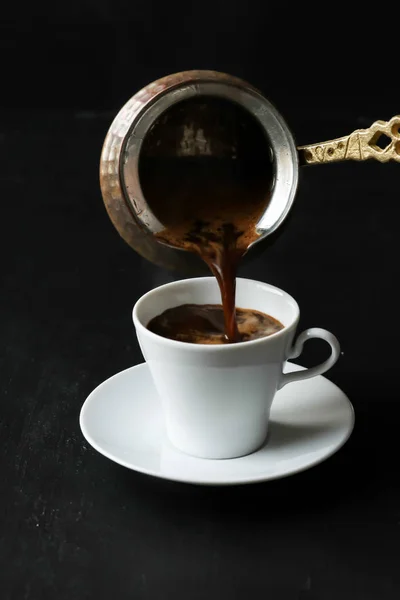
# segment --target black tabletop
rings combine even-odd
[[[400,597],[400,526],[398,357],[399,309],[397,275],[400,167],[396,164],[354,163],[304,169],[290,224],[284,234],[265,254],[243,266],[241,274],[277,285],[295,296],[301,306],[301,328],[317,325],[333,331],[341,342],[343,354],[328,376],[350,397],[356,411],[356,427],[350,440],[335,456],[311,470],[283,480],[241,487],[207,488],[162,481],[124,469],[95,452],[84,439],[78,425],[79,410],[90,391],[110,375],[143,361],[130,320],[132,304],[148,289],[178,277],[146,262],[120,239],[103,208],[98,182],[98,162],[101,145],[114,113],[94,111],[9,113],[3,113],[0,134],[2,282],[0,301],[1,361],[0,455],[1,469],[0,515],[1,595],[4,600],[24,599],[167,598],[207,599],[256,597],[291,600],[391,600]],[[342,109],[334,117],[316,116],[315,130],[306,134],[313,117],[288,105],[286,112],[300,142],[312,141],[316,135],[335,137],[393,114],[359,116],[357,123]],[[305,351],[303,364],[312,364],[327,348],[315,341]]]

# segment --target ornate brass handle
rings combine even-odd
[[[320,143],[302,146],[298,147],[301,164],[322,164],[347,160],[364,161],[362,160],[373,159],[383,163],[392,160],[400,163],[400,115],[396,115],[388,122],[378,120],[369,129],[359,129],[347,136]]]

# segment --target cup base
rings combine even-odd
[[[169,441],[173,447],[186,455],[196,458],[210,460],[227,460],[244,457],[256,452],[262,448],[268,440],[268,429],[262,436],[258,438],[256,443],[243,447],[229,448],[199,449],[192,449],[188,450],[187,446],[185,447],[175,442],[168,436]]]

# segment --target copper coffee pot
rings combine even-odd
[[[145,152],[160,157],[208,156],[234,159],[238,152],[249,153],[258,151],[250,138],[240,134],[237,122],[224,121],[224,126],[220,125],[217,118],[212,118],[212,97],[240,107],[244,119],[255,119],[269,150],[266,160],[270,170],[272,165],[274,175],[271,197],[257,225],[258,239],[251,245],[258,244],[279,228],[289,213],[297,190],[299,165],[322,164],[346,160],[362,161],[372,158],[381,162],[400,161],[400,116],[395,116],[389,122],[377,121],[369,129],[359,129],[348,135],[334,140],[297,147],[292,134],[279,112],[260,92],[244,81],[226,74],[210,71],[188,71],[165,77],[148,85],[132,97],[119,112],[108,131],[102,151],[100,167],[100,180],[103,199],[110,218],[123,239],[146,259],[167,268],[175,268],[191,273],[201,270],[199,258],[187,251],[163,245],[153,234],[162,230],[163,226],[157,219],[143,193],[140,179],[139,164]],[[386,147],[382,148],[377,144],[380,137],[388,138]],[[171,118],[172,110],[179,102],[180,110]]]

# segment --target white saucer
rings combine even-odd
[[[323,461],[337,451],[348,440],[354,425],[354,412],[350,401],[338,387],[322,376],[288,385],[276,394],[272,407],[268,441],[260,450],[248,456],[229,460],[209,460],[194,458],[184,454],[172,446],[166,438],[160,401],[152,382],[151,376],[146,364],[140,364],[115,375],[100,385],[89,395],[82,408],[80,416],[80,426],[87,441],[101,454],[121,465],[137,471],[165,479],[194,484],[213,485],[231,485],[258,482],[284,477],[309,468]],[[285,371],[300,370],[304,367],[288,363]]]

